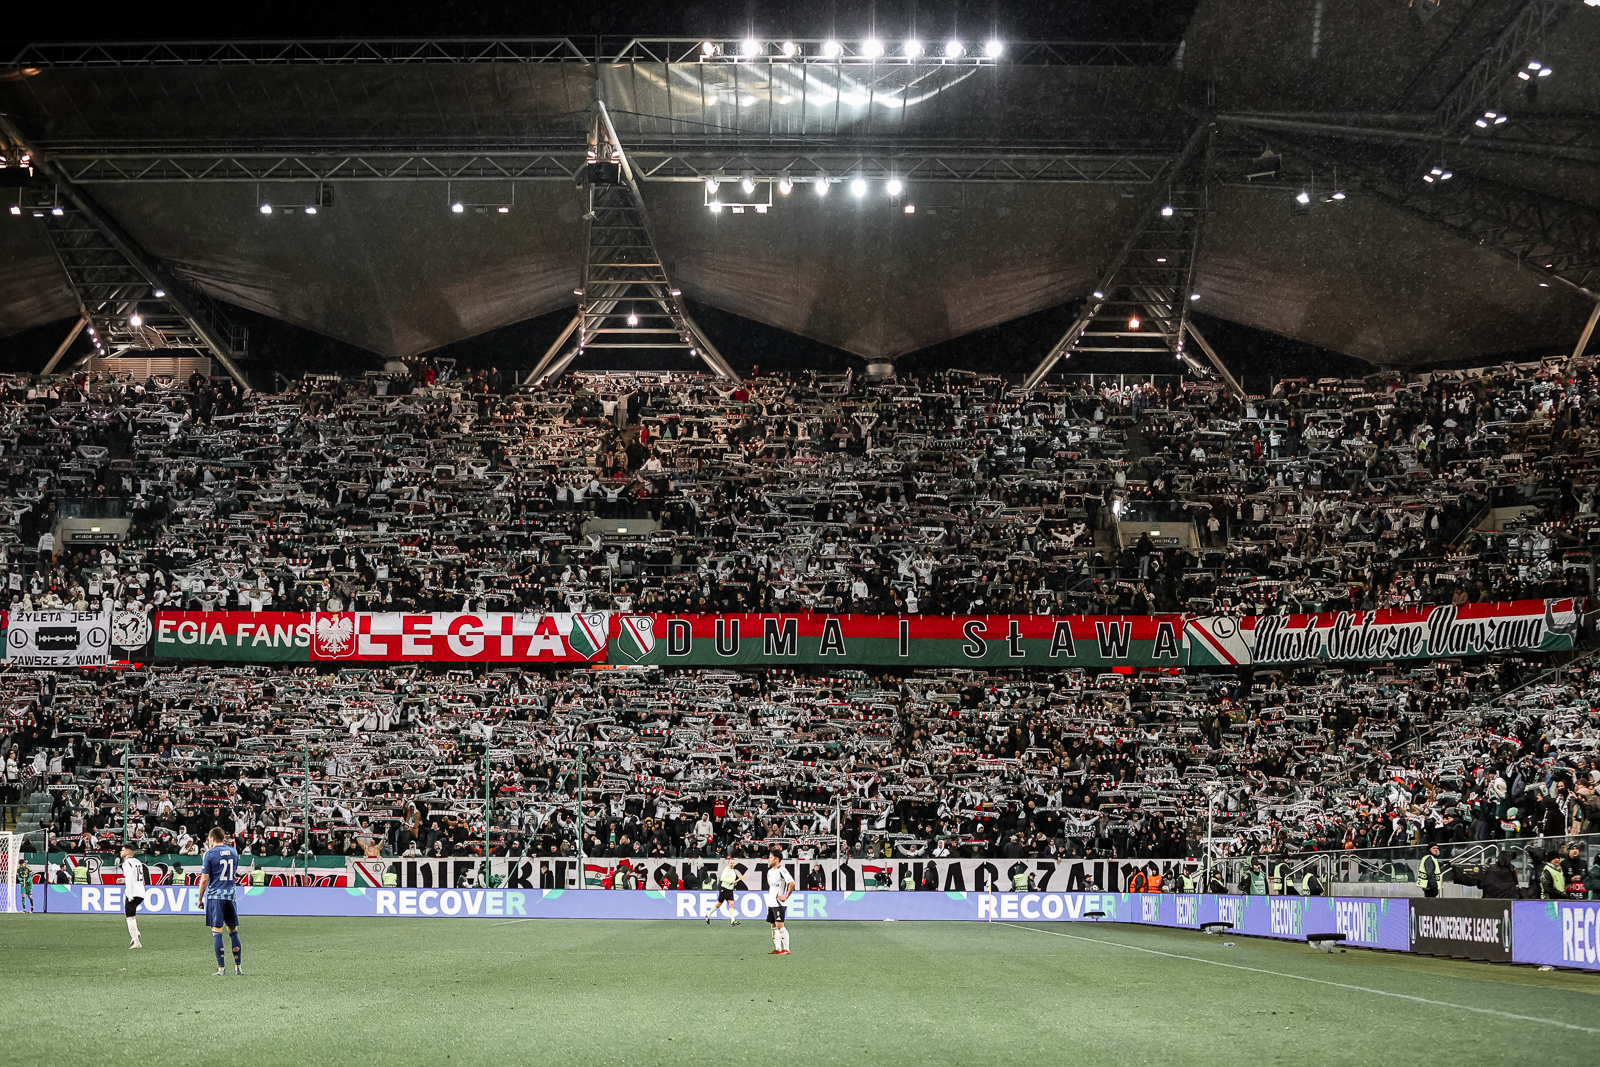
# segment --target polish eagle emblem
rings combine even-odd
[[[331,659],[349,656],[353,650],[353,640],[355,628],[355,617],[349,613],[318,613],[314,622],[313,637],[313,650],[317,658]]]

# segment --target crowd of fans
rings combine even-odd
[[[242,395],[227,382],[9,381],[5,394],[0,589],[11,610],[755,610],[953,613],[1283,612],[1588,594],[1600,381],[1589,371],[1510,368],[1410,384],[1281,382],[1272,396],[1241,401],[1192,383],[1047,387],[1030,395],[963,371],[869,385],[844,376],[756,377],[734,388],[699,375],[573,376],[537,393],[485,375],[379,391],[367,381],[311,377],[276,395]],[[88,674],[0,674],[5,788],[50,790],[54,836],[84,849],[122,839],[124,749],[134,836],[153,850],[195,848],[203,827],[221,821],[255,854],[299,848],[308,796],[315,850],[335,854],[460,854],[482,849],[486,788],[491,853],[692,856],[759,841],[827,854],[1191,856],[1210,816],[1237,854],[1595,831],[1599,679],[1588,667],[1499,658],[1151,678],[944,671],[820,677],[771,671],[314,670],[279,667],[161,666]],[[81,499],[116,501],[133,520],[125,543],[62,549],[48,533],[60,506]],[[1198,543],[1123,542],[1118,522],[1194,522]]]

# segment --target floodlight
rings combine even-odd
[[[904,214],[915,214],[915,205],[911,203],[907,203],[904,207]]]
[[[1137,316],[1130,316],[1127,323],[1129,331],[1135,331],[1139,329],[1142,324]]]
[[[1190,301],[1198,301],[1200,298],[1200,294],[1197,292],[1191,294]]]
[[[916,39],[912,39],[905,42],[903,49],[904,55],[908,58],[914,58],[919,57],[924,54],[925,49],[921,41]]]
[[[716,177],[712,176],[707,176],[704,183],[707,192],[711,194],[716,194],[720,187],[720,183]]]
[[[1450,180],[1453,176],[1453,172],[1445,169],[1440,175],[1440,180]]]
[[[1332,200],[1340,201],[1346,198],[1346,193],[1342,191],[1335,191],[1331,196]]]
[[[714,213],[720,213],[724,205],[719,200],[712,200],[709,205],[710,210]]]
[[[1308,205],[1311,199],[1309,193],[1305,191],[1302,191],[1295,196],[1296,202],[1302,205]]]
[[[1003,53],[1003,44],[994,38],[984,44],[984,52],[987,57],[991,59],[998,59]]]
[[[456,202],[451,205],[451,212],[459,214],[464,212],[464,205],[460,202]]]
[[[825,57],[832,58],[839,57],[843,51],[842,46],[837,40],[829,39],[824,42],[822,46],[822,53]]]
[[[315,215],[318,213],[316,206],[306,206],[304,210],[306,215]]]
[[[1095,299],[1104,299],[1105,295],[1103,291],[1097,290],[1092,294]]]
[[[22,213],[21,210],[20,205],[12,205],[10,208],[10,213],[14,215],[19,215]]]
[[[777,184],[778,192],[782,195],[789,195],[793,187],[793,182],[787,173],[781,176]]]
[[[497,208],[498,213],[503,213],[501,214],[509,213],[510,207],[505,205],[502,205]]]
[[[1436,180],[1432,174],[1424,174],[1422,177],[1424,181],[1430,183],[1432,183]]]
[[[270,215],[273,210],[270,204],[263,203],[258,210],[265,215]]]
[[[890,178],[886,184],[887,193],[891,196],[897,196],[904,190],[903,182],[897,178]]]
[[[741,44],[741,54],[747,58],[752,58],[760,55],[762,48],[761,44],[758,40],[751,38],[747,38]]]
[[[884,55],[884,47],[881,41],[875,38],[868,38],[863,43],[861,47],[862,54],[868,58],[875,59]]]
[[[819,197],[826,196],[829,190],[829,180],[824,176],[819,176],[815,181],[814,186],[816,193]]]
[[[137,328],[143,325],[143,318],[136,312],[131,315],[128,321],[130,326]]]
[[[852,194],[858,198],[864,197],[868,188],[868,183],[863,177],[857,177],[852,180],[850,187]]]
[[[163,298],[166,296],[164,289],[158,288],[154,290],[152,295],[156,298]]]
[[[780,52],[786,58],[793,58],[799,51],[798,46],[792,41],[784,41],[780,46]]]
[[[1174,214],[1174,208],[1170,205],[1166,205],[1161,208],[1161,215],[1164,217],[1172,217]]]
[[[630,312],[627,318],[627,324],[631,327],[636,327],[639,323],[639,318],[636,312]]]
[[[716,51],[716,46],[714,42],[708,41],[704,41],[701,47],[701,53],[703,57],[709,58],[715,55]]]
[[[947,59],[955,59],[963,57],[966,53],[966,47],[958,40],[952,39],[946,42],[944,49],[944,54]]]
[[[51,215],[59,217],[64,215],[64,209],[58,205],[51,208]]]
[[[747,173],[741,178],[741,189],[747,195],[753,194],[755,189],[755,182],[752,176]]]

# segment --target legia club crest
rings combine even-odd
[[[643,661],[653,650],[655,644],[654,619],[650,616],[628,615],[621,618],[617,642],[618,650],[623,657],[635,662]]]

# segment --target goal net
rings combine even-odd
[[[0,913],[13,913],[19,910],[23,889],[18,883],[18,873],[22,864],[21,850],[22,840],[20,835],[12,833],[0,833]]]

